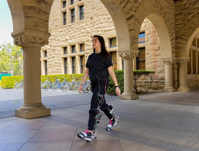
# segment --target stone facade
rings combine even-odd
[[[110,48],[110,43],[109,39],[112,38],[117,37],[115,27],[112,19],[108,11],[103,4],[98,0],[80,1],[82,2],[76,1],[75,5],[69,5],[66,9],[62,8],[62,0],[54,0],[51,10],[50,18],[49,23],[49,29],[51,33],[49,40],[49,44],[43,47],[41,51],[41,62],[42,75],[46,74],[45,73],[45,62],[47,59],[47,74],[64,74],[64,62],[63,58],[67,58],[67,73],[72,75],[72,62],[71,57],[76,57],[76,66],[75,73],[81,73],[80,66],[80,56],[85,56],[84,64],[85,64],[89,55],[93,52],[92,47],[92,36],[96,34],[104,37],[106,42],[107,50],[110,52],[115,52],[117,56],[117,70],[122,70],[122,61],[117,52],[119,47]],[[140,32],[145,33],[145,43],[138,44],[138,48],[145,48],[145,70],[151,70],[156,72],[154,76],[156,84],[152,84],[153,89],[162,89],[164,81],[164,65],[161,59],[160,40],[157,32],[154,26],[149,19],[145,18],[140,29]],[[68,23],[63,26],[62,15],[63,10],[68,10],[67,13],[69,12],[71,8],[76,8],[84,4],[84,20],[80,20],[76,19],[76,22],[72,23],[67,18]],[[73,54],[71,52],[71,48],[72,44],[76,46],[77,52]],[[85,52],[80,52],[80,44],[85,44]],[[63,47],[67,47],[68,54],[64,55],[63,52]],[[136,69],[136,62],[134,59],[134,69]],[[47,57],[44,56],[44,51],[47,51]],[[79,15],[76,13],[77,17]]]
[[[84,20],[78,20],[74,23],[68,23],[67,25],[63,25],[62,18],[62,13],[64,9],[62,7],[62,0],[54,0],[51,10],[50,18],[49,23],[49,28],[51,35],[49,39],[49,44],[43,47],[41,51],[41,57],[42,55],[41,63],[42,61],[41,67],[43,76],[45,73],[45,62],[47,59],[47,74],[64,74],[64,67],[63,58],[67,58],[67,73],[72,74],[72,66],[71,57],[76,57],[76,73],[80,73],[80,56],[85,56],[85,64],[89,55],[93,52],[92,47],[92,36],[96,34],[104,37],[106,42],[107,50],[110,52],[116,52],[117,56],[117,70],[122,70],[122,60],[117,53],[119,47],[110,48],[110,44],[109,39],[112,38],[117,37],[115,27],[112,19],[109,13],[103,4],[99,0],[81,1],[80,3],[78,0],[72,8],[70,5],[65,10],[78,7],[76,6],[84,5]],[[156,81],[161,80],[164,80],[164,65],[161,60],[160,54],[161,54],[159,37],[157,32],[150,20],[146,18],[143,22],[140,31],[145,33],[145,43],[138,44],[138,48],[145,48],[145,70],[152,70],[156,72],[154,77]],[[79,44],[85,43],[85,52],[80,52],[79,48],[80,46]],[[72,54],[71,52],[71,45],[75,45],[78,53]],[[63,55],[63,47],[67,47],[68,53],[67,55]],[[47,57],[44,57],[44,51],[47,51]],[[134,69],[136,69],[136,61],[134,61]],[[160,82],[162,86],[162,81]]]

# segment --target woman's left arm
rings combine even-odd
[[[113,68],[111,65],[108,69],[109,74],[111,77],[115,86],[116,86],[116,94],[119,96],[121,94],[120,89],[118,85],[117,80],[115,74],[113,70]]]

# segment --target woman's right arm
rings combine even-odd
[[[88,77],[89,75],[89,68],[86,68],[86,69],[81,82],[79,86],[79,89],[78,90],[80,94],[82,93],[82,89],[83,85]]]

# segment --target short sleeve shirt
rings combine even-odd
[[[101,53],[94,53],[92,54],[88,57],[88,59],[86,65],[87,68],[89,68],[89,72],[90,80],[93,81],[97,80],[97,75],[100,78],[105,78],[109,76],[108,69],[111,66],[113,66],[112,60],[110,56],[107,56],[102,59],[101,58]]]

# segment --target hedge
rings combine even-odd
[[[48,79],[52,82],[54,82],[56,77],[57,78],[60,79],[61,83],[64,79],[65,77],[66,81],[71,82],[73,78],[70,77],[73,76],[74,76],[75,80],[78,79],[82,79],[83,74],[63,74],[61,75],[42,75],[41,78],[41,82],[43,82],[47,79]],[[10,77],[2,77],[1,83],[1,87],[5,89],[15,88],[14,87],[15,82],[20,82],[20,79],[23,79],[23,76],[12,76]],[[124,90],[124,71],[122,70],[116,70],[114,71],[118,82],[120,88],[122,94]],[[112,94],[115,95],[115,86],[113,82],[111,77],[109,75],[109,86],[107,92],[108,94]],[[134,73],[155,73],[154,71],[136,70],[134,70]]]

